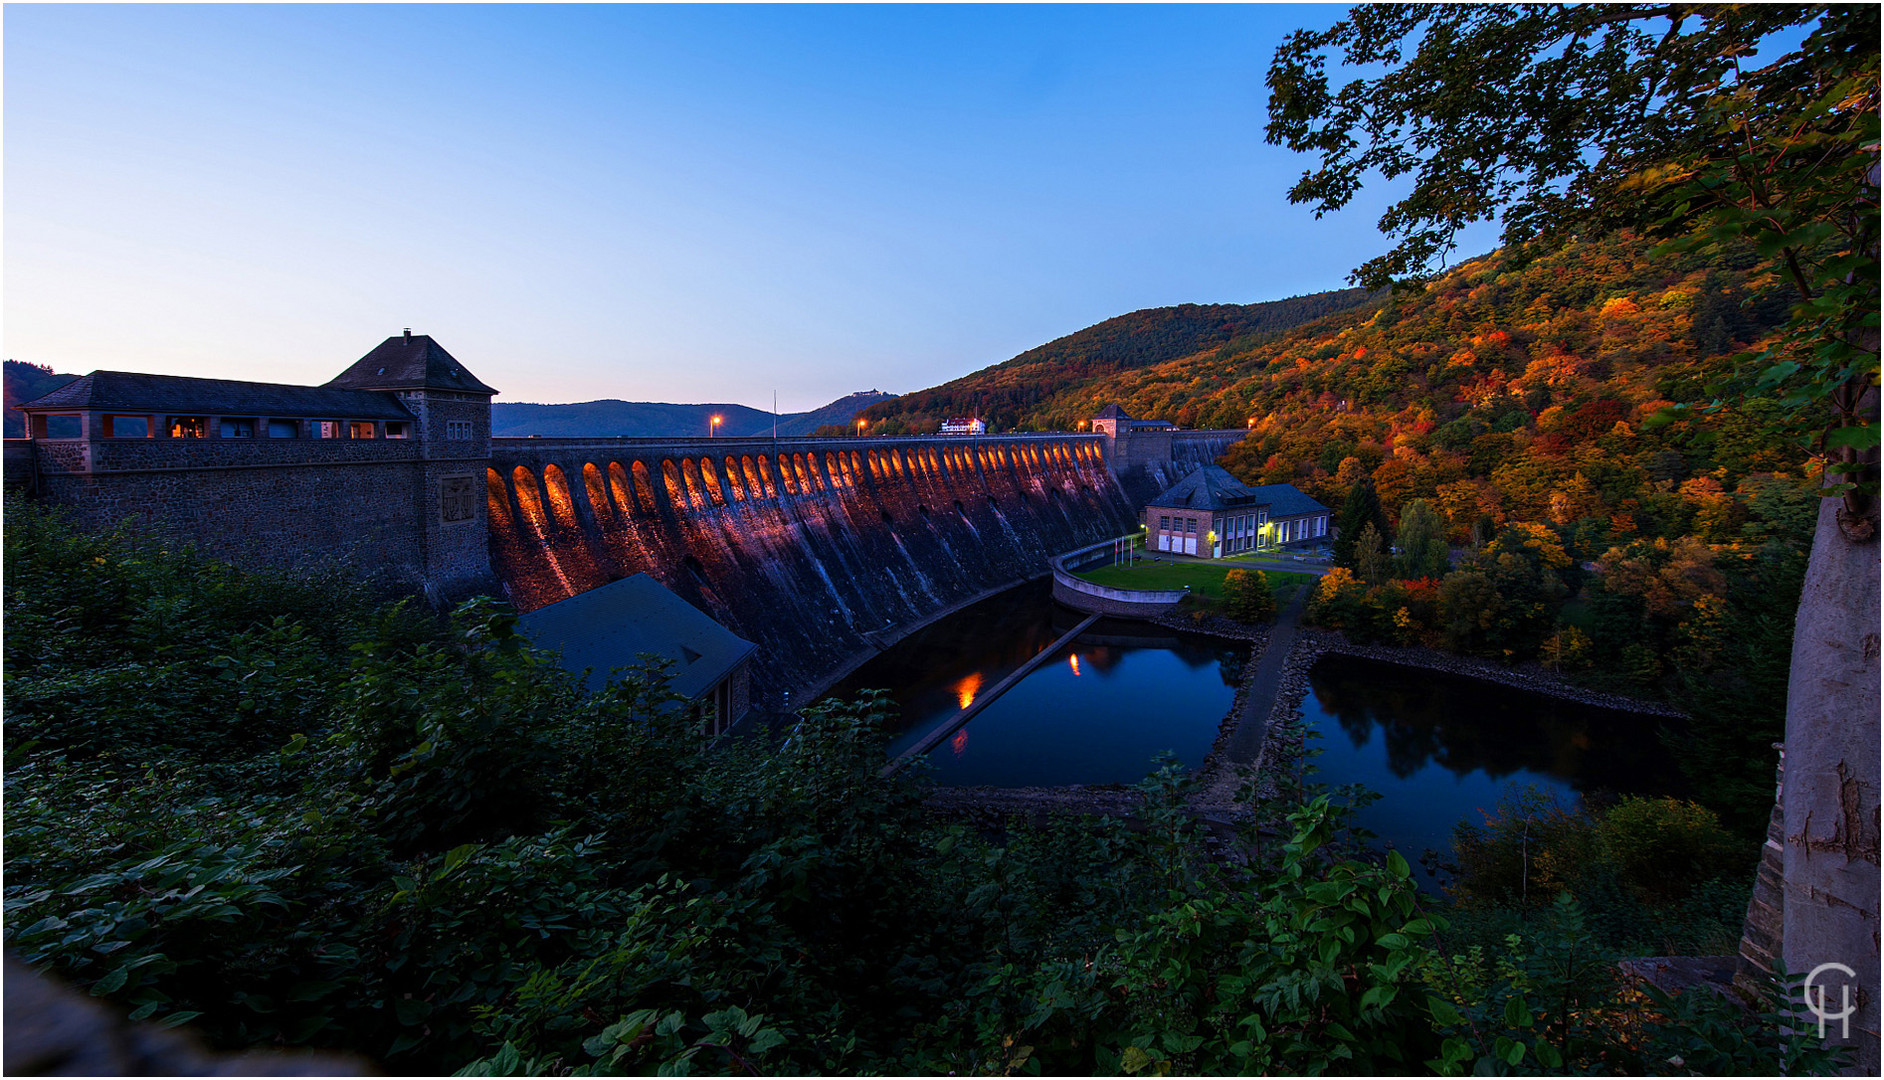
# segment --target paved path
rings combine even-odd
[[[1313,587],[1304,584],[1279,615],[1270,633],[1270,639],[1246,694],[1235,732],[1224,752],[1229,760],[1239,764],[1254,765],[1260,751],[1279,688],[1284,666],[1293,647],[1297,634],[1297,625]]]
[[[1139,561],[1162,562],[1177,564],[1209,565],[1232,569],[1236,568],[1281,571],[1319,576],[1327,574],[1331,564],[1324,562],[1297,562],[1289,559],[1236,556],[1216,559],[1143,549],[1137,551],[1136,556]]]

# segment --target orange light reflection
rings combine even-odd
[[[954,689],[958,697],[959,707],[965,709],[973,702],[983,682],[982,673],[976,672],[967,676],[955,685]]]
[[[1069,657],[1069,663],[1074,676],[1081,676],[1081,672],[1078,654],[1071,654]]]
[[[968,738],[968,733],[965,727],[960,730],[951,738],[950,743],[951,749],[958,755],[964,752]]]

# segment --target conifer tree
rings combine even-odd
[[[1372,524],[1381,537],[1391,534],[1389,526],[1375,490],[1371,476],[1364,476],[1351,487],[1337,517],[1337,533],[1333,546],[1334,564],[1356,570],[1355,557],[1356,543],[1367,525]]]

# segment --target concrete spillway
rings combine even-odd
[[[1107,466],[1098,436],[1055,435],[984,438],[627,440],[495,439],[487,479],[493,567],[519,609],[528,611],[637,572],[646,572],[760,648],[754,674],[758,705],[776,707],[781,692],[806,690],[950,607],[1044,573],[1049,556],[1136,529],[1139,507]]]

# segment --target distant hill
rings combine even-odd
[[[24,416],[16,409],[19,404],[39,398],[69,383],[79,376],[52,372],[51,367],[6,359],[4,363],[4,438],[25,438]]]
[[[932,389],[917,391],[871,407],[865,414],[880,432],[930,432],[950,416],[980,416],[992,431],[1028,427],[1070,428],[1087,413],[1075,414],[1071,403],[1079,388],[1116,373],[1148,367],[1215,348],[1239,353],[1319,318],[1371,304],[1368,292],[1357,288],[1317,293],[1256,304],[1183,305],[1146,309],[1109,319]]]
[[[494,403],[493,408],[493,435],[501,436],[587,437],[592,436],[661,437],[707,436],[713,415],[724,418],[716,433],[727,436],[768,435],[774,431],[774,414],[735,404],[679,404],[632,402],[608,399],[574,404]],[[776,428],[779,435],[805,435],[824,424],[847,424],[867,406],[894,397],[874,390],[853,394],[812,411],[779,415]]]

